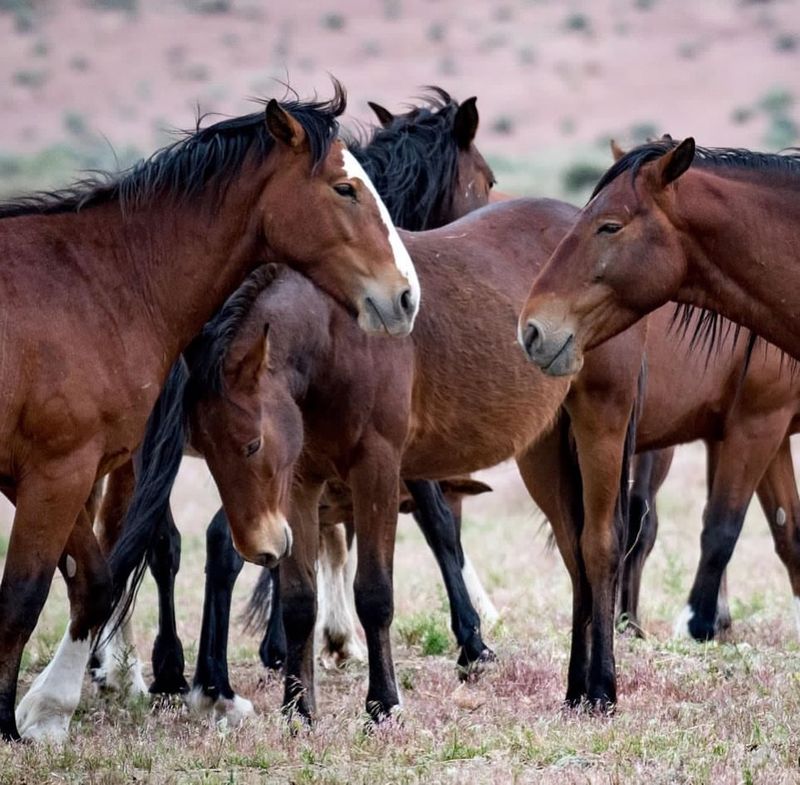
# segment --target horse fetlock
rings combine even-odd
[[[202,685],[195,685],[188,694],[186,698],[186,703],[190,710],[199,715],[203,715],[220,727],[235,728],[239,726],[255,713],[252,702],[236,694],[231,697],[215,696],[209,696]]]
[[[463,682],[474,681],[478,679],[487,669],[497,662],[497,657],[493,650],[492,650],[481,641],[482,648],[477,654],[473,651],[468,651],[466,647],[462,647],[456,666],[457,668],[459,680]]]
[[[351,630],[344,632],[333,631],[326,628],[323,632],[323,645],[320,652],[320,661],[325,669],[335,669],[352,662],[364,662],[367,658],[366,648],[356,634]]]

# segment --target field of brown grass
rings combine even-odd
[[[461,99],[477,93],[482,120],[478,142],[496,170],[502,190],[580,199],[608,161],[608,138],[630,144],[654,133],[695,134],[701,143],[774,150],[798,142],[797,77],[800,54],[800,5],[792,0],[568,0],[297,0],[291,3],[218,0],[0,0],[0,194],[64,184],[82,168],[125,164],[166,142],[165,128],[192,126],[197,111],[250,112],[246,97],[283,92],[274,79],[288,79],[301,95],[328,93],[328,72],[343,80],[351,94],[348,124],[368,120],[367,99],[397,108],[424,84],[439,83]],[[66,747],[0,746],[0,783],[602,783],[787,783],[800,781],[800,657],[788,583],[759,509],[751,509],[728,575],[735,627],[727,643],[702,645],[671,640],[672,621],[685,602],[697,558],[705,474],[702,448],[682,447],[661,500],[662,529],[643,584],[643,612],[647,641],[619,638],[620,703],[614,719],[563,711],[570,612],[569,580],[557,554],[546,548],[547,524],[529,503],[509,465],[485,473],[495,492],[466,505],[465,545],[503,617],[485,637],[497,650],[499,664],[472,686],[458,686],[443,588],[433,559],[410,518],[400,525],[396,573],[395,655],[405,700],[402,721],[369,734],[364,729],[365,667],[319,673],[320,721],[313,730],[291,735],[277,711],[282,688],[257,665],[257,641],[235,628],[231,638],[232,683],[255,704],[257,716],[238,730],[216,727],[177,704],[123,706],[86,689]],[[201,610],[204,528],[218,502],[212,483],[200,462],[186,461],[173,501],[185,548],[178,583],[178,622],[190,669],[194,663]],[[67,621],[63,582],[56,576],[50,601],[25,655],[21,692],[51,656]],[[149,578],[134,616],[139,649],[147,657],[158,615]],[[235,597],[240,612],[257,571],[246,566]],[[0,507],[0,558],[6,552],[12,509]]]

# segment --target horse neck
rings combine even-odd
[[[738,172],[726,177],[716,170],[692,169],[678,183],[679,195],[673,204],[678,217],[672,222],[681,228],[687,263],[686,275],[675,299],[712,310],[746,326],[795,356],[800,356],[800,268],[800,212],[799,183],[769,183],[764,171]]]
[[[212,197],[202,194],[186,205],[145,207],[120,220],[117,229],[122,236],[129,260],[124,275],[131,280],[131,292],[140,298],[150,329],[166,357],[174,359],[197,333],[251,269],[264,260],[266,250],[264,246],[261,213],[257,206],[265,185],[265,177],[246,175],[243,170],[242,176],[230,185],[220,201],[214,204]]]

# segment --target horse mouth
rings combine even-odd
[[[552,368],[554,365],[569,347],[573,344],[575,339],[574,334],[571,334],[563,344],[553,358],[546,365],[541,367],[545,373],[551,373],[551,375],[564,375],[558,371],[560,370]]]

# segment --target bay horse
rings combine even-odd
[[[377,104],[369,103],[382,125],[366,141],[350,140],[347,147],[362,165],[383,198],[395,225],[416,230],[441,226],[487,202],[495,177],[473,142],[480,122],[474,96],[459,104],[443,89],[431,86],[427,102],[397,116]],[[470,597],[489,613],[494,610],[460,545],[460,508],[456,497],[444,493],[437,483],[411,482],[417,500],[405,504],[417,507],[415,516],[441,567],[450,600],[454,632],[462,652],[459,659],[464,666],[494,656],[481,638],[480,621]],[[234,550],[226,517],[222,511],[213,518],[207,534],[206,593],[192,704],[204,705],[210,700],[216,714],[226,713],[232,723],[236,721],[230,712],[249,712],[249,703],[235,695],[229,684],[225,662],[231,591],[244,560]],[[153,648],[154,679],[150,693],[186,693],[183,650],[174,621],[174,579],[179,567],[180,535],[165,504],[161,526],[147,557],[159,591],[159,629]],[[103,685],[147,692],[126,625],[108,641],[108,648],[100,647],[93,669],[93,679]],[[267,574],[263,576],[251,601],[251,616],[262,622],[266,633],[260,649],[265,666],[279,668],[285,659],[281,615],[272,611],[265,623],[261,602],[277,609],[278,593]],[[361,647],[350,615],[338,604],[327,603],[323,623],[324,645],[332,660],[345,659]],[[130,466],[111,475],[100,517],[100,530],[112,540],[117,537],[133,488],[133,472]],[[334,582],[328,597],[342,599],[340,573],[327,571]],[[457,487],[474,492],[482,486],[461,480]]]
[[[192,445],[203,454],[216,480],[232,527],[257,508],[288,516],[293,534],[292,555],[280,563],[280,587],[287,646],[284,708],[309,718],[315,713],[313,644],[319,504],[327,480],[345,482],[352,494],[358,561],[355,583],[356,609],[365,632],[369,656],[368,714],[377,721],[392,714],[399,701],[389,639],[392,611],[392,565],[400,478],[444,478],[470,472],[515,456],[525,479],[541,469],[528,459],[528,448],[555,423],[568,386],[565,381],[549,378],[527,363],[507,337],[521,299],[521,285],[550,252],[568,225],[572,208],[550,200],[517,200],[486,207],[438,230],[402,234],[426,292],[412,341],[365,340],[352,329],[341,308],[318,288],[283,267],[265,273],[262,288],[255,274],[225,310],[240,323],[226,332],[228,344],[212,340],[219,327],[207,331],[207,344],[195,344],[187,355],[190,374],[186,392],[175,390],[184,402]],[[125,531],[148,526],[147,520],[129,520]],[[174,468],[162,469],[153,476],[174,477]]]
[[[745,326],[796,358],[800,357],[800,267],[797,263],[800,246],[800,205],[796,196],[800,187],[800,154],[765,154],[747,150],[700,148],[691,136],[680,143],[667,139],[638,146],[616,161],[599,182],[591,199],[534,283],[519,319],[518,339],[532,360],[551,373],[573,374],[580,368],[583,352],[610,338],[670,300],[715,312]]]
[[[356,315],[362,329],[403,335],[410,331],[419,304],[419,285],[410,259],[363,169],[336,139],[337,119],[346,104],[338,83],[331,103],[267,102],[264,110],[200,129],[115,178],[83,181],[73,188],[0,205],[0,253],[5,261],[0,277],[5,302],[0,474],[3,492],[17,505],[0,592],[0,735],[7,740],[20,739],[14,707],[21,654],[39,615],[57,563],[65,575],[71,606],[71,621],[55,660],[37,679],[16,710],[19,724],[25,736],[63,738],[80,691],[80,679],[89,651],[89,631],[104,619],[109,606],[111,577],[84,507],[98,478],[130,458],[142,438],[146,421],[171,366],[185,346],[247,273],[260,263],[279,257],[311,277]],[[284,521],[258,521],[249,541],[254,559],[273,560],[286,550],[288,528]]]

